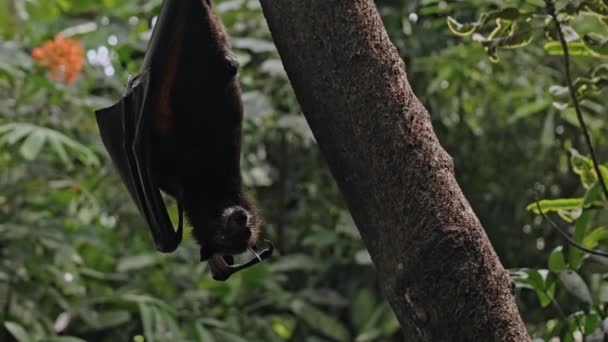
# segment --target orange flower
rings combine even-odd
[[[57,35],[54,41],[48,41],[32,50],[31,54],[37,65],[51,69],[49,73],[51,78],[62,81],[66,83],[72,83],[81,71],[84,63],[84,50],[79,41]]]

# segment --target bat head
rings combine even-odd
[[[238,204],[224,209],[218,217],[207,218],[207,223],[204,228],[199,229],[195,226],[193,233],[201,246],[201,261],[205,261],[214,255],[232,255],[244,252],[248,249],[255,246],[258,236],[258,231],[257,216],[253,210],[248,210]]]

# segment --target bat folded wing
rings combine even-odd
[[[126,94],[122,99],[112,106],[96,111],[96,117],[102,140],[114,164],[140,212],[145,218],[149,227],[158,250],[167,253],[174,251],[181,241],[183,230],[183,215],[180,200],[178,198],[179,224],[176,232],[169,217],[152,169],[152,164],[153,153],[150,141],[150,121],[147,97],[150,82],[148,73],[144,70],[129,86]]]

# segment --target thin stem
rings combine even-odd
[[[288,198],[287,200],[288,195],[289,163],[289,148],[287,138],[287,130],[281,130],[280,133],[280,177],[279,192],[280,190],[279,204],[281,209],[279,213],[277,228],[277,239],[279,248],[285,248],[285,230],[287,219],[287,213],[289,209]]]
[[[588,248],[580,244],[575,241],[564,231],[545,214],[542,209],[538,200],[536,200],[536,206],[544,220],[546,220],[555,230],[559,232],[562,237],[567,240],[570,244],[585,252],[595,255],[606,257],[608,257],[608,253]]]
[[[570,96],[572,99],[575,111],[591,156],[594,168],[605,197],[608,201],[608,188],[603,178],[593,144],[585,122],[582,113],[578,99],[575,92],[570,71],[570,62],[568,46],[562,31],[553,0],[545,0],[546,7],[549,14],[552,18],[561,44],[564,55],[564,60],[565,74]]]
[[[12,287],[13,283],[12,282],[12,278],[11,276],[6,284],[7,284],[7,290],[5,300],[6,301],[4,306],[2,309],[2,321],[5,322],[9,319],[10,312],[13,292]],[[3,341],[8,339],[9,335],[9,333],[7,329],[3,326],[0,329],[1,334],[0,335],[1,336]]]
[[[564,321],[568,321],[568,318],[557,301],[553,297],[551,300],[553,306],[558,312]],[[574,317],[576,324],[584,339],[584,331],[580,321],[578,317]]]

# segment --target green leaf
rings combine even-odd
[[[540,303],[541,307],[546,307],[551,303],[554,297],[556,285],[555,280],[555,276],[547,270],[524,269],[520,269],[511,273],[511,277],[518,287],[528,288],[534,290]]]
[[[599,256],[595,255],[589,255],[585,262],[585,270],[593,274],[603,274],[608,273],[608,257]],[[608,297],[603,299],[600,299],[600,301],[604,302],[608,301]],[[606,288],[608,289],[608,285]],[[605,292],[608,293],[608,291]]]
[[[608,57],[608,39],[598,34],[594,33],[588,33],[583,36],[583,41],[588,49],[593,52],[595,57]]]
[[[560,114],[562,119],[570,124],[575,127],[580,128],[580,125],[576,114],[574,108],[569,107],[561,111]],[[583,112],[583,117],[586,123],[588,128],[598,129],[604,126],[605,121],[594,117],[588,114]]]
[[[138,303],[144,334],[146,341],[150,342],[154,342],[154,327],[153,314],[152,310],[150,306],[143,303]]]
[[[35,128],[29,125],[6,124],[6,125],[0,126],[0,135],[5,134],[2,139],[2,141],[10,145],[15,144],[15,143],[31,133]]]
[[[608,6],[605,0],[590,0],[583,2],[582,5],[583,6],[582,11],[587,14],[593,15],[599,17],[604,17],[608,15]]]
[[[514,22],[510,27],[507,35],[493,39],[491,43],[495,46],[500,48],[511,49],[519,48],[528,45],[533,39],[534,35],[534,31],[531,26],[531,25],[526,22]]]
[[[287,340],[291,339],[295,331],[296,323],[295,319],[293,317],[285,315],[280,316],[273,316],[272,321],[272,330],[283,339]]]
[[[151,341],[152,339],[160,341],[172,341],[170,340],[182,341],[181,333],[175,321],[173,316],[169,311],[161,309],[160,307],[153,305],[143,305],[139,307],[142,308],[146,311],[145,315],[147,316],[148,323],[147,327],[144,323],[146,340]]]
[[[570,97],[569,88],[564,86],[557,85],[553,85],[549,87],[549,92],[553,98],[557,100],[566,101],[566,102],[570,100]]]
[[[361,327],[360,331],[363,332],[374,330],[385,317],[388,311],[392,313],[388,308],[385,303],[379,303],[374,309],[371,314],[367,318],[364,325],[360,326]],[[387,322],[391,319],[389,318],[384,322]]]
[[[26,330],[20,325],[17,323],[9,321],[4,322],[5,327],[18,342],[33,342],[34,338],[28,334]]]
[[[317,260],[307,255],[303,254],[293,254],[284,256],[275,262],[269,267],[272,272],[286,272],[300,270],[310,271],[314,271],[319,270],[323,268],[322,264]]]
[[[605,184],[608,188],[608,167],[605,166],[600,164],[599,166],[600,172],[604,181]],[[608,198],[605,199],[608,200]]]
[[[213,335],[211,331],[204,327],[204,325],[199,322],[198,322],[194,324],[195,328],[195,331],[198,338],[198,341],[203,342],[216,342],[216,340]]]
[[[576,220],[574,233],[572,237],[573,240],[578,243],[582,243],[586,232],[589,221],[589,212],[584,210],[580,217]],[[570,248],[570,268],[573,270],[577,270],[580,266],[582,262],[585,252],[577,248]]]
[[[305,299],[313,304],[326,306],[340,308],[345,307],[349,305],[351,301],[340,294],[336,291],[328,288],[320,288],[316,287],[314,288],[310,288],[300,291],[298,295]]]
[[[167,335],[171,333],[166,320],[164,313],[160,311],[157,307],[153,306],[148,306],[151,311],[152,319],[153,324],[152,325],[153,330],[152,330],[151,334],[156,340],[160,341],[164,341],[168,340]],[[145,337],[148,339],[151,339],[150,335]]]
[[[292,301],[289,306],[292,312],[308,324],[311,328],[328,337],[336,341],[350,341],[350,335],[347,329],[337,320],[331,316],[303,301],[298,299]]]
[[[577,272],[570,270],[566,271],[558,272],[558,277],[568,292],[572,294],[577,298],[585,303],[592,304],[592,299],[590,291],[586,284],[582,278]]]
[[[598,181],[594,182],[587,190],[584,197],[584,201],[582,205],[582,208],[586,208],[588,207],[596,201],[602,194],[602,189],[599,184],[599,178]]]
[[[233,333],[227,331],[221,330],[215,330],[215,332],[220,341],[227,342],[248,342],[248,340],[241,337]]]
[[[584,325],[584,331],[585,335],[589,335],[593,333],[599,327],[600,319],[599,315],[595,313],[591,313],[584,316],[583,327]]]
[[[78,159],[86,165],[91,166],[96,166],[100,163],[94,152],[82,144],[55,130],[27,123],[10,123],[0,126],[0,141],[12,145],[26,136],[28,137],[20,149],[21,154],[28,160],[32,160],[39,154],[40,150],[43,146],[44,142],[49,141],[59,155],[60,159],[65,162],[68,159],[65,153],[65,148],[58,149],[56,145],[62,145],[68,148],[73,153],[73,157]]]
[[[96,315],[96,319],[93,325],[94,329],[101,330],[108,329],[116,327],[126,323],[131,319],[130,313],[126,310],[110,310],[108,311],[100,312]]]
[[[570,153],[571,155],[570,162],[574,173],[578,174],[580,178],[582,184],[585,189],[588,189],[591,185],[597,181],[597,177],[594,168],[592,160],[589,158],[580,154],[577,150],[571,148]]]
[[[541,307],[546,307],[551,304],[555,295],[556,283],[552,274],[548,274],[545,280],[544,291],[537,290],[536,293],[540,303]]]
[[[519,11],[519,9],[515,7],[508,7],[501,9],[492,11],[482,14],[480,22],[485,23],[493,19],[501,19],[507,21],[514,21],[517,19],[523,18],[528,15],[523,12]]]
[[[376,307],[376,302],[374,298],[373,293],[368,289],[364,288],[359,290],[355,296],[350,312],[351,312],[351,319],[353,326],[358,327],[363,327],[364,325],[374,312]]]
[[[59,143],[61,142],[55,139],[51,139],[53,140],[50,140],[50,145],[52,149],[53,149],[60,159],[68,169],[72,169],[73,167],[73,163],[71,159],[70,159],[66,150],[63,144]]]
[[[383,331],[385,336],[394,336],[395,333],[401,329],[400,324],[395,314],[391,308],[386,303],[382,305],[384,308],[384,315],[380,318],[381,322],[381,328]]]
[[[569,54],[572,56],[592,56],[595,54],[588,49],[585,43],[580,41],[573,42],[567,42]],[[545,44],[543,48],[550,55],[563,55],[563,50],[560,42],[554,41]]]
[[[486,41],[483,42],[486,43],[486,44],[494,40],[508,36],[514,24],[510,21],[498,19],[496,19],[496,26],[494,30],[489,34]],[[499,46],[496,44],[494,44],[494,46]]]
[[[87,342],[87,341],[80,338],[75,337],[71,336],[62,336],[58,337],[54,337],[47,339],[45,339],[45,342]]]
[[[536,214],[540,214],[538,207],[539,205],[543,213],[546,213],[561,210],[576,210],[580,208],[583,203],[584,199],[582,198],[561,198],[563,199],[545,200],[540,200],[537,206],[537,202],[533,202],[526,207],[527,210],[532,212]]]
[[[602,88],[608,85],[608,77],[597,77],[593,78],[583,77],[577,77],[573,83],[574,88],[578,99],[580,100],[588,98],[593,95],[598,94]]]
[[[26,138],[24,142],[21,146],[19,151],[23,157],[27,160],[32,160],[36,159],[42,148],[46,140],[46,136],[40,130],[36,130]]]
[[[175,309],[163,301],[148,295],[126,294],[121,296],[122,299],[126,301],[131,301],[137,303],[142,303],[148,305],[152,305],[156,306],[169,313],[175,316]]]
[[[460,36],[467,36],[475,32],[479,25],[476,23],[470,23],[462,24],[460,23],[450,16],[447,17],[447,22],[448,26],[452,33],[453,33]]]
[[[371,342],[380,340],[383,334],[382,330],[377,328],[373,328],[375,329],[369,330],[360,334],[355,338],[355,342]]]
[[[496,46],[491,44],[487,44],[485,47],[485,52],[489,59],[492,63],[497,63],[501,60],[500,59],[497,53],[497,48]]]
[[[482,13],[478,22],[478,26],[482,26],[494,21],[497,26],[505,25],[510,26],[510,23],[525,23],[527,18],[529,15],[525,13],[514,7],[508,7],[483,13]]]
[[[571,223],[575,221],[580,217],[583,212],[583,210],[579,208],[578,208],[574,210],[558,210],[557,213],[561,219],[565,221],[566,222]]]
[[[584,237],[583,242],[582,242],[585,247],[593,249],[594,248],[598,246],[600,241],[604,240],[608,240],[608,228],[606,227],[599,227],[593,230]]]
[[[356,252],[354,258],[356,263],[360,265],[373,265],[373,262],[369,253],[367,249],[364,248]]]
[[[545,148],[549,148],[554,144],[555,140],[555,115],[554,111],[550,111],[547,115],[545,119],[541,136],[541,145]]]
[[[212,279],[202,278],[197,282],[197,286],[214,294],[213,295],[218,297],[223,298],[227,297],[233,290],[231,286],[225,282],[219,282]]]
[[[548,264],[550,270],[554,272],[562,271],[567,269],[567,265],[565,259],[562,246],[557,246],[551,253],[549,257],[549,261]]]
[[[155,254],[141,254],[137,255],[127,256],[122,258],[118,261],[117,268],[117,272],[127,272],[141,269],[155,265],[159,261]]]
[[[337,241],[337,235],[335,231],[327,229],[323,229],[312,233],[305,237],[301,242],[301,246],[310,246],[314,247],[318,249],[323,249],[327,247],[336,243]]]
[[[593,78],[608,77],[608,64],[600,64],[595,67],[594,68],[591,74],[591,75]]]
[[[541,112],[548,108],[551,103],[549,100],[538,100],[534,102],[528,102],[518,107],[514,114],[509,118],[508,123],[512,124],[519,120]]]

